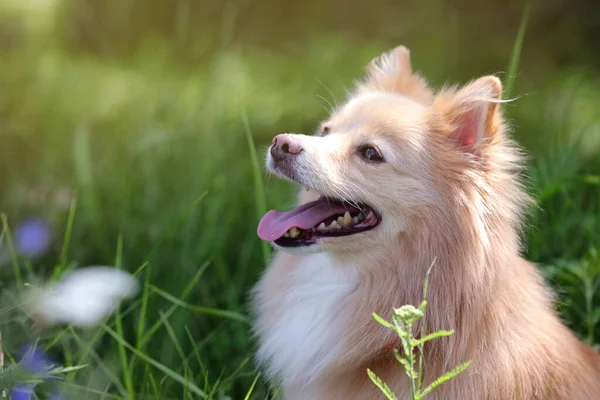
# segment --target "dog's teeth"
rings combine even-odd
[[[345,226],[344,219],[344,218],[340,216],[340,217],[337,218],[337,224],[341,227]]]
[[[343,218],[343,224],[344,226],[348,226],[352,225],[352,217],[351,217],[349,212],[347,211],[346,211]]]
[[[360,212],[358,216],[359,221],[363,221],[367,218],[366,217],[363,212]]]
[[[329,226],[329,229],[339,229],[341,228],[340,225],[338,225],[337,221],[333,220]]]
[[[297,227],[294,227],[289,230],[291,239],[292,238],[295,238],[299,236],[300,233]]]
[[[325,224],[324,223],[323,221],[317,228],[317,230],[322,231],[326,230],[327,228]]]
[[[290,236],[289,231],[285,233],[284,232],[284,236],[285,238],[289,238]]]
[[[353,224],[357,224],[359,222],[359,218],[355,216],[356,217],[352,217],[352,222]]]

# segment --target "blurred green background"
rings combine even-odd
[[[140,301],[124,305],[122,340],[217,398],[243,398],[257,373],[251,358],[255,347],[247,321],[247,293],[266,265],[255,231],[263,198],[256,194],[247,135],[251,131],[260,163],[271,137],[280,132],[311,132],[333,103],[340,102],[371,58],[401,43],[411,48],[414,68],[424,73],[435,87],[494,73],[506,82],[509,60],[525,5],[523,1],[423,0],[419,1],[269,0],[1,0],[0,7],[0,209],[15,230],[24,220],[37,219],[49,225],[53,239],[49,251],[37,258],[18,256],[26,281],[47,279],[77,265],[114,264],[120,236],[122,240],[122,265],[131,272],[138,270],[145,289]],[[559,308],[570,325],[591,344],[600,340],[600,300],[596,294],[600,272],[600,148],[599,1],[549,1],[532,3],[512,101],[504,107],[515,129],[514,136],[528,151],[527,187],[537,200],[523,235],[525,257],[539,263],[560,296]],[[188,389],[139,355],[121,348],[118,341],[101,329],[96,332],[52,331],[42,338],[56,359],[67,364],[84,360],[90,367],[68,376],[74,387],[94,399],[93,390],[106,391],[119,398],[188,398]],[[264,175],[267,207],[288,207],[294,199],[293,187]],[[4,342],[16,346],[28,332],[25,317],[4,318]],[[14,268],[1,268],[4,301],[14,300]],[[260,378],[252,396],[264,398],[270,384]],[[68,247],[64,246],[69,208],[75,214]],[[8,250],[0,248],[0,262],[10,265]]]

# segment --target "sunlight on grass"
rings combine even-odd
[[[262,399],[274,391],[250,360],[256,345],[251,337],[247,293],[271,258],[271,246],[256,237],[256,223],[269,208],[288,206],[295,199],[292,185],[267,177],[262,160],[264,150],[277,132],[310,133],[362,73],[370,58],[399,43],[411,46],[416,69],[423,71],[437,88],[444,80],[461,81],[502,68],[509,56],[504,95],[519,97],[507,106],[517,139],[528,147],[527,185],[540,206],[531,210],[523,235],[526,258],[539,263],[561,296],[560,314],[591,343],[600,340],[597,259],[593,254],[600,248],[600,170],[597,114],[600,84],[594,71],[576,71],[553,64],[551,52],[544,51],[544,70],[537,74],[535,32],[543,16],[530,1],[521,9],[496,18],[493,3],[484,7],[494,18],[453,9],[444,3],[408,3],[388,9],[372,5],[364,9],[364,24],[348,31],[319,20],[328,2],[307,3],[296,13],[310,15],[311,21],[271,32],[280,21],[264,9],[246,9],[243,4],[183,1],[146,4],[137,0],[82,2],[74,0],[7,0],[0,5],[1,75],[2,82],[0,167],[2,171],[0,262],[3,275],[3,340],[7,363],[22,341],[33,335],[29,322],[19,311],[18,294],[26,284],[57,279],[65,272],[83,265],[113,264],[139,277],[142,294],[123,304],[102,328],[83,331],[70,327],[44,332],[39,344],[67,368],[84,364],[88,367],[68,373],[65,384],[73,398],[227,398]],[[20,222],[32,215],[51,226],[53,245],[40,259],[29,259],[20,253],[15,233]],[[480,32],[481,40],[468,42],[473,18],[492,28]],[[419,26],[441,26],[451,20],[451,34],[439,28],[424,36]],[[252,28],[252,19],[263,17],[270,23]],[[63,188],[74,194],[60,201]]]

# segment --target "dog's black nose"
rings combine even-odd
[[[270,149],[270,153],[274,160],[277,161],[292,157],[298,154],[303,150],[297,140],[292,136],[288,134],[281,134],[274,137]]]

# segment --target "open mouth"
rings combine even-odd
[[[355,205],[329,198],[322,197],[317,200],[300,206],[288,212],[269,211],[261,220],[258,227],[258,236],[265,241],[270,241],[282,247],[290,247],[307,246],[315,243],[318,238],[325,237],[338,237],[350,235],[370,230],[377,226],[381,220],[380,216],[368,205],[361,204]]]

